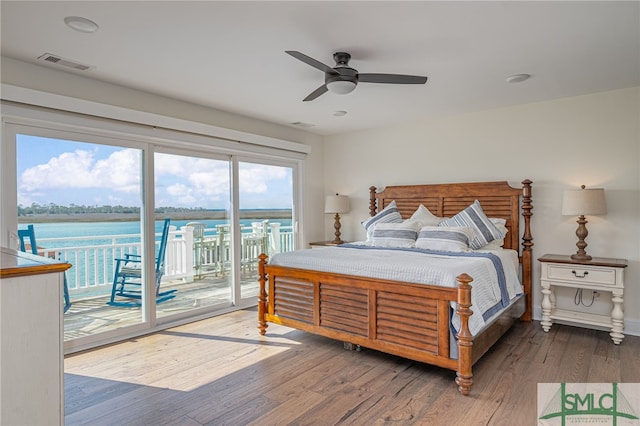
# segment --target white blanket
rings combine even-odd
[[[448,287],[457,287],[456,277],[464,272],[472,277],[472,308],[474,312],[469,321],[470,330],[474,335],[483,328],[487,319],[494,315],[496,311],[506,307],[513,298],[522,293],[522,287],[518,278],[518,254],[513,250],[500,250],[485,252],[497,256],[498,260],[485,257],[467,257],[458,253],[439,252],[435,254],[413,249],[356,248],[352,246],[308,249],[276,254],[270,259],[270,264],[328,272]],[[503,293],[499,281],[499,274],[503,273],[496,269],[496,264],[504,270]],[[459,329],[459,318],[454,315],[452,322],[455,329]],[[455,313],[455,302],[451,303]]]

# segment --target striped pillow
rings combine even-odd
[[[473,237],[473,230],[468,227],[454,227],[426,226],[421,228],[415,246],[419,248],[445,251],[458,252],[469,251],[469,245]]]
[[[372,245],[380,247],[414,247],[420,225],[418,222],[408,220],[402,223],[378,223],[373,227],[372,240]]]
[[[402,223],[402,218],[398,210],[394,199],[390,204],[381,211],[374,216],[362,222],[367,234],[367,240],[371,240],[373,231],[373,226],[378,223]]]
[[[505,241],[503,237],[499,239],[495,239],[482,248],[482,250],[498,250],[502,249]],[[496,227],[501,232],[506,236],[508,233],[508,228],[505,227],[506,222],[504,219],[498,218],[490,218],[490,220]]]
[[[443,220],[439,225],[443,227],[454,226],[467,226],[473,228],[474,234],[470,247],[475,250],[482,248],[490,242],[496,239],[500,239],[504,238],[506,234],[499,230],[490,220],[483,211],[478,200],[476,200],[471,205],[451,218]]]

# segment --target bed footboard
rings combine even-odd
[[[260,289],[258,302],[259,330],[264,335],[270,322],[288,326],[305,331],[457,371],[456,383],[461,394],[468,395],[472,382],[472,353],[473,337],[469,329],[469,318],[472,314],[471,305],[471,277],[465,274],[458,276],[458,288],[448,288],[299,269],[267,264],[267,256],[261,253],[259,265]],[[457,312],[461,321],[461,328],[458,334],[458,359],[450,358],[450,301],[458,302]]]

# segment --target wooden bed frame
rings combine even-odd
[[[260,290],[258,305],[259,326],[260,334],[265,335],[268,322],[279,324],[456,371],[456,382],[461,393],[468,396],[472,382],[472,366],[511,326],[519,318],[526,321],[531,321],[532,239],[530,227],[531,209],[531,180],[524,180],[521,188],[511,188],[506,181],[495,182],[395,186],[388,187],[378,194],[375,187],[370,187],[370,213],[372,217],[394,199],[403,218],[408,218],[422,204],[439,217],[451,217],[478,199],[488,217],[505,219],[509,230],[503,247],[519,251],[524,296],[474,337],[469,330],[468,321],[472,314],[471,305],[472,278],[464,273],[457,277],[458,288],[450,288],[268,265],[266,254],[260,254],[259,273]],[[450,346],[455,339],[450,338],[450,301],[457,301],[461,325],[457,337],[457,359],[451,357]],[[519,250],[520,235],[523,244]]]

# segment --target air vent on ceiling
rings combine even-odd
[[[82,64],[78,62],[63,58],[57,55],[55,55],[48,53],[46,53],[37,58],[40,60],[48,63],[66,67],[71,68],[82,71],[87,71],[96,68],[93,66]]]

